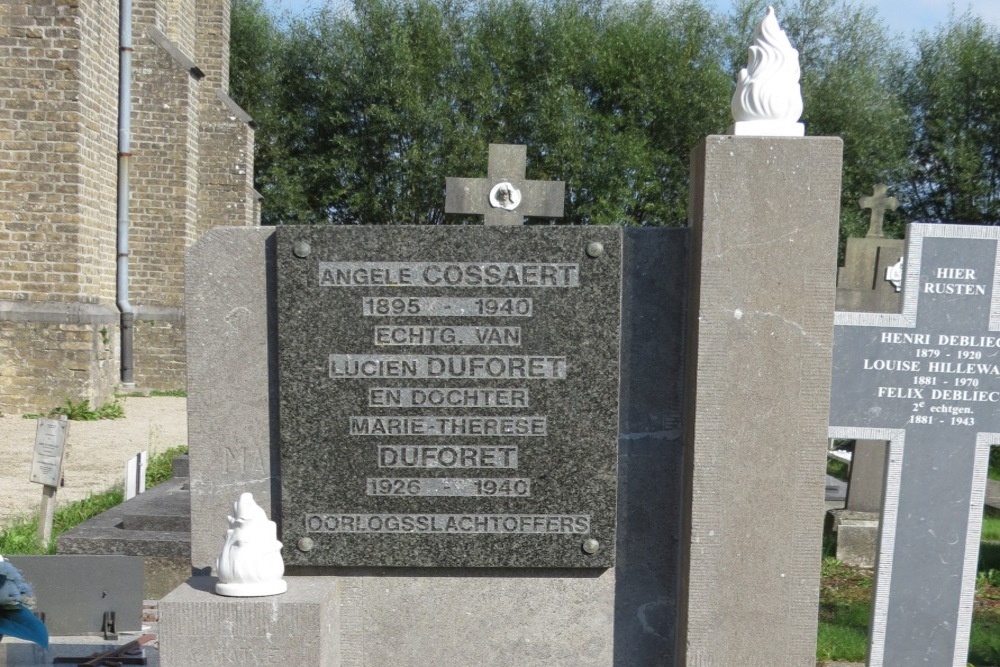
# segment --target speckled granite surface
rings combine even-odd
[[[370,227],[284,227],[277,231],[282,527],[288,565],[523,567],[608,567],[614,563],[617,460],[621,278],[621,229],[592,227]],[[457,397],[458,405],[432,405],[428,392]]]

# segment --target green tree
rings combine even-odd
[[[1000,217],[1000,32],[967,13],[932,32],[922,34],[917,41],[917,51],[909,65],[905,83],[905,95],[912,121],[911,173],[904,183],[906,212],[910,219],[969,223],[996,222]]]
[[[356,0],[349,12],[324,11],[281,31],[256,0],[236,0],[233,39],[247,39],[247,60],[234,59],[234,95],[259,122],[258,178],[265,222],[400,223],[460,223],[466,220],[443,215],[445,177],[483,175],[489,143],[523,143],[529,146],[528,177],[568,181],[567,223],[684,224],[688,151],[706,134],[724,130],[730,84],[717,58],[721,36],[710,13],[692,1],[664,6],[647,0],[636,3],[510,0]],[[263,63],[252,60],[262,52],[269,55]],[[239,62],[248,73],[235,74]]]
[[[295,172],[296,147],[292,139],[301,133],[303,122],[302,112],[294,106],[295,91],[287,83],[296,79],[289,76],[290,68],[294,68],[292,40],[290,35],[266,9],[262,0],[232,0],[231,14],[230,91],[235,100],[249,113],[255,124],[255,187],[263,196],[262,218],[264,222],[272,224],[282,217],[296,218],[294,211],[308,209],[302,182]]]

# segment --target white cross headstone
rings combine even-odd
[[[1000,444],[1000,301],[998,249],[999,228],[973,226],[913,224],[909,227],[902,314],[836,312],[829,437],[890,441],[869,645],[869,665],[966,665],[990,445]]]

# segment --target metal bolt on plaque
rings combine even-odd
[[[596,539],[590,538],[583,542],[582,548],[585,553],[589,554],[593,554],[597,552],[600,548],[600,543]]]
[[[587,244],[586,251],[587,255],[592,258],[596,258],[602,256],[604,252],[604,247],[602,243],[594,241]]]
[[[311,247],[309,243],[305,241],[299,241],[294,244],[293,252],[295,256],[300,258],[304,258],[308,257],[311,252]]]
[[[314,546],[314,542],[311,538],[307,537],[303,537],[297,541],[297,547],[300,551],[307,552],[312,550]]]

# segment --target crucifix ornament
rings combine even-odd
[[[526,147],[522,145],[489,144],[488,173],[486,178],[446,178],[445,213],[484,215],[486,225],[522,225],[525,217],[558,218],[563,216],[565,185],[564,181],[539,181],[526,179]]]
[[[930,665],[964,667],[967,659],[990,446],[1000,442],[1000,228],[977,226],[913,224],[909,225],[901,314],[836,312],[829,437],[889,441],[889,445],[869,644],[868,666]]]

